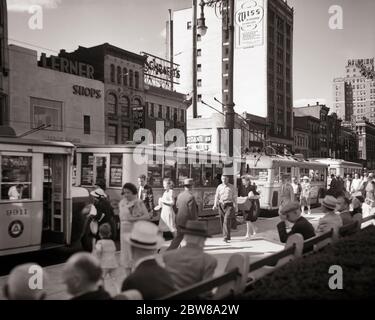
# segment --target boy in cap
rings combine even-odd
[[[195,221],[189,220],[182,231],[186,242],[186,246],[180,249],[166,252],[163,256],[167,271],[170,273],[176,284],[179,289],[187,287],[212,277],[217,266],[217,262],[216,258],[204,252],[204,247],[207,237],[209,237],[206,223],[199,221]]]
[[[289,202],[283,206],[280,210],[280,217],[282,221],[276,226],[278,230],[280,239],[281,242],[285,243],[290,235],[298,233],[302,235],[305,240],[311,238],[315,236],[315,232],[313,227],[311,223],[305,218],[301,216],[300,206],[298,202]],[[286,230],[286,220],[294,224],[289,233]]]

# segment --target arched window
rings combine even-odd
[[[129,98],[125,96],[121,96],[119,102],[120,109],[123,116],[129,116],[129,111],[130,103]]]
[[[112,63],[110,66],[110,80],[111,82],[115,82],[115,67]]]
[[[107,105],[107,113],[110,114],[117,114],[117,98],[114,93],[110,93],[108,94]]]
[[[128,72],[127,68],[123,68],[123,84],[124,86],[128,86]]]
[[[120,86],[122,82],[122,78],[121,67],[118,66],[117,69],[117,82]]]
[[[139,73],[137,70],[135,73],[135,88],[138,89],[139,89]]]
[[[129,86],[132,87],[133,87],[133,70],[129,70]]]

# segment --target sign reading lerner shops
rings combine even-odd
[[[264,0],[237,0],[236,3],[235,14],[236,36],[236,46],[239,48],[247,48],[251,47],[262,46],[264,42]]]

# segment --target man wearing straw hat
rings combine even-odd
[[[217,266],[217,260],[212,256],[204,252],[204,248],[206,240],[209,237],[206,223],[201,221],[195,221],[189,220],[182,231],[186,242],[186,246],[180,249],[166,252],[163,257],[167,269],[174,280],[176,285],[179,289],[184,288],[212,277]]]
[[[237,196],[237,192],[234,186],[229,183],[229,172],[223,172],[221,179],[222,183],[218,186],[216,191],[213,209],[214,210],[218,209],[219,211],[223,233],[224,238],[224,242],[229,242],[231,239],[231,226],[232,220],[235,214],[238,210]]]
[[[177,198],[176,204],[177,210],[176,221],[177,233],[175,237],[172,241],[168,249],[169,250],[177,249],[180,245],[183,239],[184,235],[182,231],[186,224],[189,220],[198,220],[198,206],[195,198],[192,192],[192,188],[194,183],[193,179],[189,178],[184,180],[183,187],[184,185],[184,191],[179,194]]]
[[[148,221],[136,221],[131,232],[125,239],[129,244],[131,248],[131,253],[134,263],[134,267],[133,271],[124,281],[122,285],[122,291],[131,290],[137,290],[141,293],[144,300],[152,300],[160,298],[169,294],[176,290],[173,280],[160,261],[156,260],[155,254],[162,244],[163,240],[161,236],[157,233],[159,232],[158,226]]]
[[[311,213],[311,207],[310,198],[311,186],[309,177],[305,176],[302,178],[301,189],[302,189],[301,192],[300,201],[302,215],[303,213],[304,215],[305,207],[307,207],[309,216]]]

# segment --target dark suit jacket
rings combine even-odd
[[[176,290],[174,283],[171,277],[167,271],[157,263],[155,259],[149,259],[151,260],[146,260],[139,264],[135,271],[128,276],[124,281],[122,285],[122,291],[134,289],[139,291],[142,295],[144,300],[153,300],[158,299],[170,294]]]
[[[176,223],[178,227],[185,227],[188,220],[197,220],[198,218],[198,206],[194,196],[191,192],[185,190],[178,195],[176,205],[178,210],[177,212],[176,219]]]
[[[278,231],[279,233],[280,241],[284,243],[285,243],[290,235],[298,233],[302,235],[304,239],[305,240],[311,238],[315,236],[315,232],[313,227],[311,223],[305,218],[304,217],[300,217],[295,223],[289,233],[287,233],[286,229],[286,225],[284,221],[280,222],[277,226]]]
[[[74,297],[70,300],[110,300],[112,299],[108,292],[106,292],[101,286],[97,291],[91,292],[86,293],[76,297]]]
[[[143,200],[144,203],[148,212],[153,212],[154,206],[154,199],[152,187],[146,184],[143,188],[140,199]],[[138,193],[139,195],[139,191],[140,187],[138,187]]]

